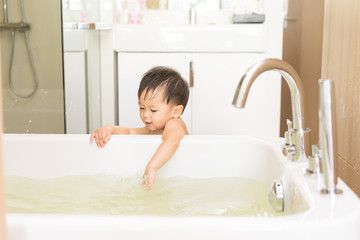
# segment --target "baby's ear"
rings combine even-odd
[[[182,114],[184,108],[183,105],[177,105],[176,107],[175,105],[174,112],[174,118],[179,118]]]

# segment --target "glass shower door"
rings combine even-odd
[[[64,121],[63,88],[62,45],[61,28],[61,3],[57,1],[38,0],[36,4],[32,4],[28,1],[8,1],[4,0],[2,11],[0,11],[2,22],[0,23],[1,29],[0,39],[1,43],[2,83],[3,90],[4,130],[5,133],[64,133],[65,130]]]

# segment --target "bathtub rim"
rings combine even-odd
[[[251,139],[255,141],[260,141],[279,150],[275,152],[284,163],[287,171],[295,173],[293,180],[302,192],[304,197],[308,204],[308,209],[303,212],[284,216],[266,217],[270,219],[293,219],[309,221],[309,216],[316,217],[312,221],[334,220],[330,218],[335,216],[340,219],[345,219],[344,221],[352,216],[357,219],[360,219],[360,200],[346,185],[340,178],[338,187],[344,190],[344,195],[336,196],[334,200],[329,196],[319,194],[317,190],[317,184],[314,178],[308,177],[304,177],[302,174],[303,169],[306,167],[306,163],[302,162],[289,162],[282,156],[280,147],[283,140],[282,138],[278,138],[256,137],[244,135],[191,135],[189,136],[185,136],[184,140],[187,141],[209,138],[213,141],[217,141],[227,139],[231,141],[238,139]],[[60,138],[65,139],[70,137],[82,140],[88,139],[90,135],[72,135],[50,134],[3,134],[3,140],[6,140],[13,138],[41,138],[45,136],[53,140]],[[132,140],[137,141],[139,137],[145,139],[146,141],[159,142],[161,141],[161,136],[133,135],[119,136],[114,136],[122,140],[127,141]],[[315,207],[320,205],[322,209],[326,205],[336,205],[333,210],[334,212],[323,213],[324,210],[318,209]],[[342,206],[339,207],[337,202],[344,203],[348,201],[357,204],[358,206],[352,209]],[[215,218],[219,219],[223,218],[232,219],[249,219],[249,217],[235,216],[212,216],[209,218]],[[9,213],[8,215],[10,219],[22,216],[21,214]],[[180,216],[156,216],[162,218],[166,217],[177,218]],[[195,218],[205,218],[203,216],[196,216]],[[254,218],[258,221],[264,221],[259,218]],[[194,218],[193,216],[184,216],[187,217]],[[37,214],[29,214],[33,216]],[[129,217],[128,215],[123,217]]]

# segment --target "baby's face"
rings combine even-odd
[[[140,114],[140,118],[150,131],[162,130],[165,126],[166,122],[171,119],[175,117],[174,110],[176,106],[173,104],[167,104],[162,90],[156,90],[154,91],[149,91],[145,98],[145,91],[143,91],[139,99]]]

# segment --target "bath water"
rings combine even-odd
[[[50,179],[34,179],[16,176],[9,176],[5,178],[6,186],[7,211],[11,213],[45,213],[78,214],[135,215],[209,215],[242,216],[267,216],[276,215],[268,202],[269,187],[265,186],[260,182],[250,179],[233,177],[229,178],[192,179],[187,177],[157,178],[151,191],[145,190],[141,184],[141,176],[127,177],[122,177],[114,175],[94,175],[90,176],[68,176]]]

